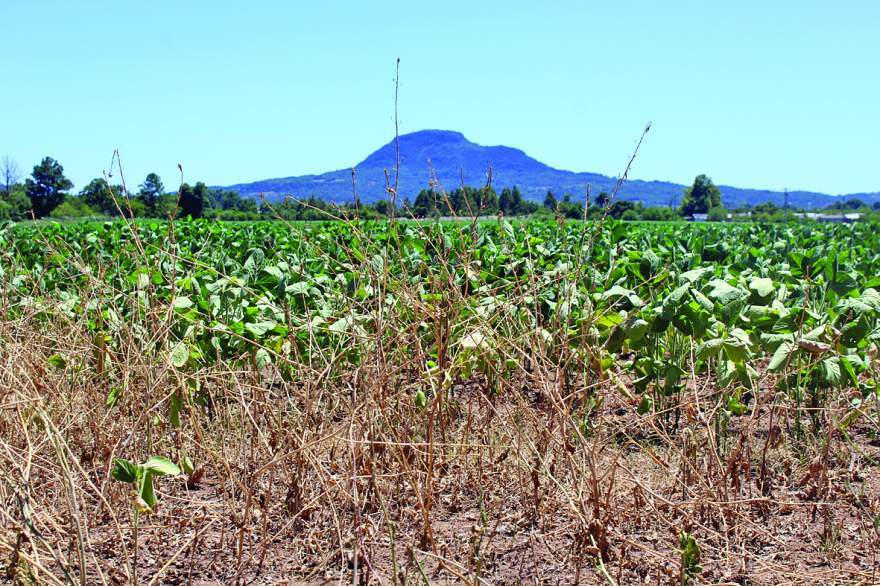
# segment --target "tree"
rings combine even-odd
[[[864,207],[868,207],[866,203],[859,199],[848,199],[844,201],[838,201],[826,206],[826,209],[844,211],[853,211],[858,210]]]
[[[503,188],[498,201],[500,211],[505,215],[512,215],[513,211],[512,202],[512,196],[511,191],[508,187]]]
[[[551,210],[555,210],[557,206],[557,200],[553,192],[548,190],[547,194],[545,196],[543,204],[544,207]]]
[[[728,212],[724,207],[719,205],[711,208],[708,212],[708,221],[717,222],[726,221]]]
[[[198,182],[195,186],[191,186],[187,183],[183,183],[180,187],[179,192],[179,201],[180,215],[184,217],[189,216],[195,219],[202,217],[209,191],[206,184],[202,182]]]
[[[32,177],[26,180],[26,192],[31,201],[32,209],[35,217],[41,218],[49,215],[53,209],[62,203],[67,192],[74,184],[63,175],[63,166],[51,157],[45,157],[40,164],[33,168]]]
[[[687,188],[684,193],[684,197],[680,211],[681,215],[685,216],[689,216],[706,213],[711,209],[721,205],[721,192],[708,176],[701,174],[695,178],[693,185]]]
[[[79,196],[83,202],[95,210],[103,214],[114,215],[118,213],[116,200],[119,206],[125,214],[127,206],[124,200],[124,188],[120,185],[110,186],[104,178],[95,178],[79,192]]]
[[[558,209],[562,216],[569,219],[578,219],[583,217],[584,211],[584,206],[582,206],[576,202],[572,201],[572,197],[570,193],[564,193],[563,196],[562,201],[558,203]]]
[[[5,220],[20,221],[28,218],[31,205],[30,200],[27,196],[24,185],[19,183],[12,185],[10,192],[0,200],[0,220]]]
[[[522,214],[525,210],[523,204],[523,200],[520,192],[518,187],[514,186],[511,193],[511,213],[515,215]]]
[[[613,218],[618,219],[622,219],[625,213],[629,211],[635,211],[636,206],[632,201],[618,200],[613,203],[608,209],[608,214]]]
[[[50,217],[55,218],[65,218],[69,219],[78,218],[82,218],[94,216],[95,212],[93,208],[86,203],[82,198],[72,197],[67,199],[58,206],[51,212]]]
[[[3,182],[3,187],[4,195],[9,196],[14,185],[18,182],[21,177],[20,170],[14,159],[7,155],[5,155],[0,163],[0,178]]]
[[[486,186],[479,190],[479,202],[481,213],[492,214],[497,213],[498,207],[498,197],[494,189],[490,186]]]
[[[597,195],[595,199],[595,203],[598,207],[603,208],[607,207],[610,201],[610,197],[607,192],[603,191]]]
[[[676,210],[668,206],[658,206],[654,207],[648,207],[643,210],[641,214],[641,219],[649,221],[674,221],[680,219]]]
[[[147,213],[151,216],[155,216],[158,202],[160,197],[164,191],[164,186],[159,176],[155,173],[151,172],[146,177],[143,184],[139,185],[139,191],[138,196],[144,203]]]
[[[436,210],[434,190],[422,189],[418,194],[414,202],[413,211],[414,216],[418,218],[425,218],[436,214]]]
[[[780,209],[777,205],[770,201],[766,201],[758,204],[752,207],[751,212],[756,215],[760,214],[764,214],[770,216],[774,215],[779,213]]]

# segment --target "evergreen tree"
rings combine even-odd
[[[45,157],[40,164],[33,168],[32,178],[27,179],[25,184],[27,194],[30,199],[33,212],[35,217],[40,218],[48,216],[52,210],[62,203],[67,192],[73,185],[71,181],[64,176],[62,165],[50,157]]]
[[[523,199],[519,190],[515,185],[512,190],[511,197],[511,214],[518,215],[524,213]]]
[[[418,218],[425,218],[433,215],[435,210],[432,196],[432,192],[426,189],[422,189],[416,197],[413,207],[413,215]]]
[[[499,208],[501,212],[505,215],[512,215],[513,211],[512,204],[512,196],[510,188],[505,187],[502,191],[499,200]]]
[[[706,213],[711,209],[721,205],[721,192],[708,176],[701,174],[695,178],[693,185],[689,187],[685,190],[684,197],[680,211],[681,215],[685,216],[689,216]]]
[[[555,210],[557,206],[557,200],[553,192],[548,190],[543,203],[544,207],[551,210]]]
[[[498,207],[498,197],[494,189],[490,187],[485,187],[480,191],[481,198],[480,202],[482,211],[487,214],[493,214],[497,213]]]
[[[155,173],[150,172],[146,177],[143,184],[139,185],[139,190],[138,197],[143,201],[148,215],[152,216],[156,216],[158,201],[164,190],[164,186],[159,176]]]

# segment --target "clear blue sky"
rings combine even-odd
[[[137,185],[148,171],[157,171],[171,188],[178,184],[177,162],[184,164],[185,180],[221,184],[338,169],[358,162],[392,136],[394,59],[401,57],[400,111],[401,133],[428,128],[457,129],[474,142],[514,146],[555,167],[615,175],[621,171],[645,122],[655,123],[632,172],[635,178],[688,182],[703,171],[720,183],[746,187],[808,189],[836,193],[880,190],[878,163],[880,133],[880,2],[799,0],[724,2],[493,2],[180,2],[0,0],[3,89],[0,93],[0,154],[10,154],[27,172],[45,154],[59,159],[78,188],[108,167],[114,147],[120,148],[129,185]]]

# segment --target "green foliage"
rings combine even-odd
[[[159,456],[152,456],[141,464],[136,464],[124,459],[116,458],[111,473],[112,478],[118,481],[130,484],[134,484],[137,497],[135,504],[137,512],[142,513],[154,512],[158,503],[153,483],[153,477],[170,476],[180,475],[180,468],[167,458]]]
[[[701,550],[693,535],[683,530],[679,536],[679,543],[681,562],[680,582],[683,586],[689,583],[702,572],[702,567],[700,566]]]
[[[708,212],[708,221],[718,222],[727,220],[727,216],[728,212],[723,206],[718,205],[711,208]]]
[[[639,215],[635,212],[636,206],[632,201],[618,200],[612,203],[608,210],[608,215],[616,219],[624,219],[623,216],[630,212],[628,219],[638,219]]]
[[[209,197],[209,191],[206,184],[202,182],[197,182],[194,187],[185,182],[180,186],[178,195],[179,203],[179,210],[178,212],[181,217],[190,217],[194,219],[201,218],[206,207],[210,206]]]
[[[768,370],[779,391],[797,404],[824,403],[831,392],[866,394],[870,357],[880,338],[880,234],[874,225],[624,223],[608,217],[596,233],[589,263],[582,263],[584,233],[593,234],[591,224],[549,221],[456,223],[363,221],[306,223],[177,221],[172,242],[167,241],[168,226],[161,222],[20,225],[0,228],[4,244],[4,294],[10,299],[33,299],[35,290],[48,299],[62,299],[66,318],[82,313],[111,348],[115,341],[112,323],[135,322],[148,289],[150,304],[167,307],[169,340],[155,348],[155,359],[186,375],[219,360],[251,365],[261,372],[322,351],[342,352],[333,369],[362,360],[360,340],[388,334],[378,330],[376,312],[393,307],[402,317],[399,326],[423,335],[421,354],[412,360],[425,360],[426,386],[414,389],[413,406],[429,405],[435,394],[459,378],[480,377],[495,393],[536,347],[567,348],[591,371],[611,371],[632,381],[632,409],[647,416],[659,413],[664,425],[676,426],[681,396],[691,372],[711,376],[723,393],[723,408],[713,412],[722,442],[727,421],[751,409],[746,394]],[[80,270],[83,263],[106,267],[102,278],[121,300],[141,300],[114,305],[114,313],[96,321],[93,307],[75,296],[80,287],[93,286],[93,277]],[[274,212],[305,219],[332,212],[317,201],[283,203]],[[179,389],[171,401],[171,424],[177,426],[190,395]],[[233,212],[235,196],[218,195],[211,212]],[[438,315],[445,315],[443,347],[431,336]],[[147,259],[134,250],[129,230],[136,230]],[[29,306],[13,303],[9,310],[12,317]],[[578,279],[566,279],[577,265],[584,267]],[[107,396],[111,405],[120,399],[116,391]],[[522,278],[528,276],[530,286],[523,294]],[[57,213],[82,200],[74,197]],[[46,245],[57,252],[47,258]]]
[[[143,203],[145,214],[154,217],[157,215],[160,198],[164,191],[164,186],[160,177],[155,173],[151,172],[146,177],[143,183],[139,187],[138,197]]]
[[[8,194],[0,196],[0,221],[6,220],[19,221],[27,219],[31,208],[31,203],[23,184],[16,184],[11,187]]]
[[[584,217],[584,206],[572,201],[570,194],[566,193],[563,197],[562,201],[558,202],[556,208],[559,214],[568,219],[580,219]]]
[[[117,204],[126,214],[127,210],[126,196],[124,188],[120,185],[109,185],[104,178],[95,178],[87,185],[82,189],[79,195],[79,199],[88,206],[100,214],[109,215],[119,215],[119,209],[117,209]]]
[[[33,168],[32,177],[26,180],[25,185],[27,194],[30,199],[33,212],[37,218],[46,217],[63,202],[67,192],[73,185],[71,181],[64,176],[62,165],[50,157],[45,157],[41,162]]]
[[[71,197],[52,210],[50,217],[58,219],[77,219],[93,217],[99,214],[80,197]]]
[[[695,178],[694,182],[691,187],[686,188],[680,212],[684,216],[707,213],[713,208],[721,206],[721,192],[708,176],[701,174]]]

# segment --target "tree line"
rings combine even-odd
[[[45,157],[23,182],[18,165],[8,156],[0,160],[0,220],[22,220],[32,218],[74,218],[112,216],[167,218],[171,216],[231,220],[251,220],[281,218],[288,220],[324,220],[341,213],[349,217],[376,219],[389,216],[427,218],[488,216],[532,216],[549,218],[592,219],[604,216],[626,220],[672,221],[705,213],[709,220],[724,221],[730,213],[722,205],[721,192],[708,176],[700,175],[684,190],[681,206],[645,206],[638,202],[613,198],[605,191],[591,199],[588,195],[582,203],[566,193],[559,197],[552,191],[547,192],[541,204],[524,198],[518,187],[504,187],[498,195],[493,187],[460,187],[448,192],[428,188],[420,191],[412,202],[405,197],[395,210],[387,199],[368,205],[357,201],[339,206],[315,197],[300,200],[288,198],[276,204],[259,203],[234,191],[210,188],[204,182],[182,183],[176,192],[167,190],[157,173],[149,173],[135,192],[129,192],[122,185],[111,184],[104,178],[95,178],[76,194],[69,193],[74,184],[64,175],[63,165],[51,157]],[[785,220],[794,209],[782,209],[769,201],[753,207],[730,211],[739,216],[747,216],[760,221]],[[870,214],[880,211],[880,204],[875,203],[873,208],[858,200],[836,202],[829,208],[838,211],[859,211]]]

